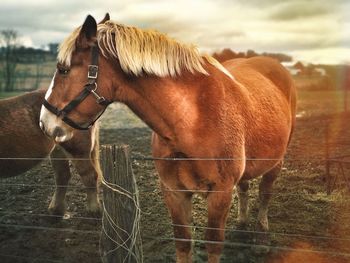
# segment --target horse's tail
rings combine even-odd
[[[295,84],[293,80],[289,74],[290,82],[289,104],[291,109],[291,129],[289,137],[288,144],[289,145],[292,135],[294,131],[296,120],[297,101],[297,93]]]

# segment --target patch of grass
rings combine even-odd
[[[316,91],[308,90],[298,89],[297,94],[297,108],[299,113],[303,112],[305,116],[315,115],[330,114],[342,112],[344,109],[344,92],[341,90],[314,90]]]

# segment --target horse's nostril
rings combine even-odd
[[[58,137],[62,137],[64,134],[64,132],[62,128],[58,127],[56,127],[53,132],[53,138]]]

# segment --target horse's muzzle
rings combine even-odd
[[[48,127],[46,122],[46,125],[44,120],[40,120],[39,123],[40,128],[44,134],[48,137],[52,139],[57,143],[60,143],[68,140],[72,138],[72,132],[68,131],[69,130],[65,131],[65,129],[59,126],[55,125],[52,126],[54,127],[49,128],[49,125]]]

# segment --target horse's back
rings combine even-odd
[[[14,176],[31,168],[35,165],[41,161],[34,158],[41,158],[47,156],[54,145],[52,141],[47,138],[42,132],[38,124],[39,120],[40,110],[45,94],[44,90],[30,92],[19,96],[6,99],[0,101],[0,158],[10,158],[8,159],[0,159],[1,177],[5,177]],[[15,159],[17,158],[24,158],[23,160]]]
[[[234,76],[236,80],[249,90],[252,90],[254,96],[261,97],[267,96],[268,97],[278,96],[279,94],[273,93],[275,94],[269,94],[267,89],[270,87],[277,88],[284,96],[288,103],[288,106],[291,114],[292,124],[291,130],[293,129],[295,121],[296,105],[296,91],[294,83],[288,71],[275,59],[261,56],[262,57],[256,57],[245,59],[240,58],[226,61],[223,64],[226,69]]]
[[[246,80],[250,80],[254,79],[254,75],[248,74],[246,73],[250,72],[254,72],[259,73],[270,80],[272,82],[283,92],[288,99],[295,96],[295,90],[292,79],[288,71],[276,60],[272,58],[260,56],[246,59],[241,59],[243,58],[228,60],[223,63],[224,67],[229,70],[230,73],[241,82],[245,82]]]
[[[295,108],[296,102],[295,93],[295,89],[292,78],[286,69],[277,61],[273,59],[264,57],[255,57],[247,59],[230,60],[223,63],[224,67],[234,76],[235,80],[233,84],[228,86],[226,90],[226,96],[230,105],[239,105],[241,118],[244,124],[241,129],[244,139],[244,151],[247,158],[260,158],[274,160],[270,162],[256,161],[246,162],[245,178],[253,178],[262,174],[271,169],[276,165],[278,160],[283,159],[293,131],[295,120]],[[230,120],[229,124],[235,120]]]

